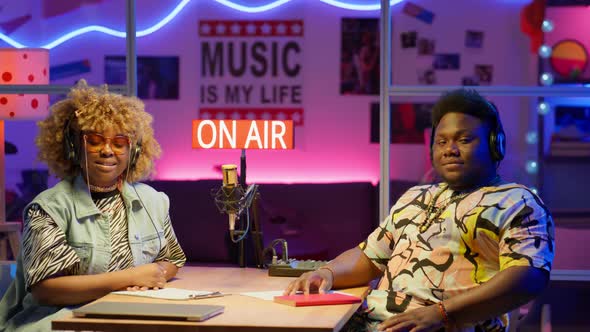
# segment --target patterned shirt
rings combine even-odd
[[[57,275],[80,275],[80,259],[73,248],[68,244],[64,233],[50,216],[38,205],[33,205],[26,216],[25,229],[23,233],[23,262],[25,282],[27,288],[49,277]],[[98,209],[103,213],[110,214],[109,232],[111,236],[111,258],[108,269],[108,273],[133,267],[133,258],[128,239],[128,228],[124,202],[118,190],[110,193],[93,193],[92,198]],[[164,235],[167,241],[167,245],[163,247],[155,261],[167,261],[179,267],[184,265],[186,258],[175,236],[168,216],[164,223]]]
[[[512,183],[480,188],[455,202],[451,202],[456,194],[450,189],[443,191],[434,205],[444,210],[425,232],[420,233],[419,228],[425,221],[429,204],[435,195],[446,188],[446,184],[429,185],[413,187],[404,194],[392,208],[390,214],[380,225],[359,247],[384,274],[377,288],[367,296],[367,304],[371,319],[383,320],[397,313],[438,302],[474,288],[490,279],[497,273],[512,266],[530,266],[550,271],[554,253],[554,226],[550,214],[539,198],[527,188],[521,185]],[[477,324],[471,331],[503,331],[508,325],[508,314]]]

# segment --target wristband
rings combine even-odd
[[[447,311],[442,301],[440,302],[438,302],[437,305],[438,307],[444,323],[445,327],[449,328],[451,325],[451,321]]]

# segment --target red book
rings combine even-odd
[[[338,293],[330,293],[326,294],[311,294],[307,295],[301,294],[292,295],[276,296],[274,298],[274,302],[288,305],[297,307],[302,306],[334,305],[341,304],[349,304],[358,303],[363,300],[359,297]]]

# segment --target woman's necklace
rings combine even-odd
[[[117,187],[117,183],[113,184],[113,185],[105,187],[100,186],[96,186],[91,184],[88,185],[91,192],[109,192],[114,191]]]
[[[448,199],[446,203],[439,207],[435,207],[437,200],[449,187],[445,184],[443,189],[436,193],[432,200],[430,202],[427,208],[425,220],[420,224],[419,229],[420,233],[426,232],[433,222],[439,219],[440,215],[452,204],[456,202],[461,200],[470,194],[482,187],[494,185],[500,182],[500,178],[501,177],[497,176],[491,180],[491,181],[484,185],[454,196]]]

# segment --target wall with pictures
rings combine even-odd
[[[452,8],[440,1],[415,1],[422,9],[407,10],[401,5],[393,8],[393,59],[392,64],[394,84],[405,85],[491,85],[502,86],[537,85],[536,54],[529,52],[530,43],[526,36],[520,32],[520,13],[528,1],[495,1],[493,6],[487,1],[469,1],[453,3]],[[534,146],[526,143],[525,136],[528,131],[536,129],[531,104],[535,98],[521,97],[492,96],[488,98],[498,107],[507,136],[508,153],[500,168],[500,172],[504,178],[528,184],[534,183],[534,176],[527,173],[524,166],[527,159],[536,158]],[[431,25],[406,13],[421,12],[423,17],[428,17],[423,11],[432,11],[434,16]],[[430,98],[397,97],[393,100],[430,101]]]
[[[247,151],[248,181],[262,183],[379,182],[379,145],[371,142],[371,106],[378,101],[378,58],[378,11],[357,11],[338,8],[319,1],[292,1],[272,10],[256,14],[240,12],[214,1],[190,1],[170,22],[157,31],[137,40],[139,92],[154,120],[155,133],[164,151],[157,167],[156,179],[220,179],[219,164],[239,162],[240,151],[195,150],[191,148],[191,120],[201,117],[290,118],[298,121],[295,128],[295,149],[291,151]],[[393,5],[392,64],[394,84],[423,84],[456,85],[466,84],[535,85],[536,70],[527,39],[519,31],[519,14],[526,0],[482,1],[456,0],[451,8],[444,1],[417,0]],[[31,14],[30,20],[8,35],[34,45],[43,44],[74,29],[90,24],[100,24],[124,31],[124,1],[96,1],[48,15],[39,0],[16,2],[4,1],[0,21],[4,22]],[[93,31],[69,40],[50,50],[53,84],[71,84],[83,77],[92,84],[124,81],[125,40]],[[391,145],[391,178],[419,181],[429,167],[428,149],[423,137],[419,105],[433,102],[434,98],[394,97],[391,101],[407,112],[398,119],[407,125],[409,139],[400,138]],[[530,149],[522,139],[530,124],[528,99],[494,97],[503,119],[509,142],[509,154],[501,169],[507,179],[528,182],[522,166]],[[37,127],[31,122],[7,122],[5,139],[17,145],[19,152],[6,158],[7,186],[14,189],[21,180],[21,169],[45,167],[35,161],[36,150],[33,142]],[[180,1],[141,0],[137,6],[138,31],[149,28],[173,10]],[[246,20],[259,29],[250,36]],[[239,59],[247,59],[246,70],[241,73]],[[242,4],[260,5],[260,1],[241,1]]]

